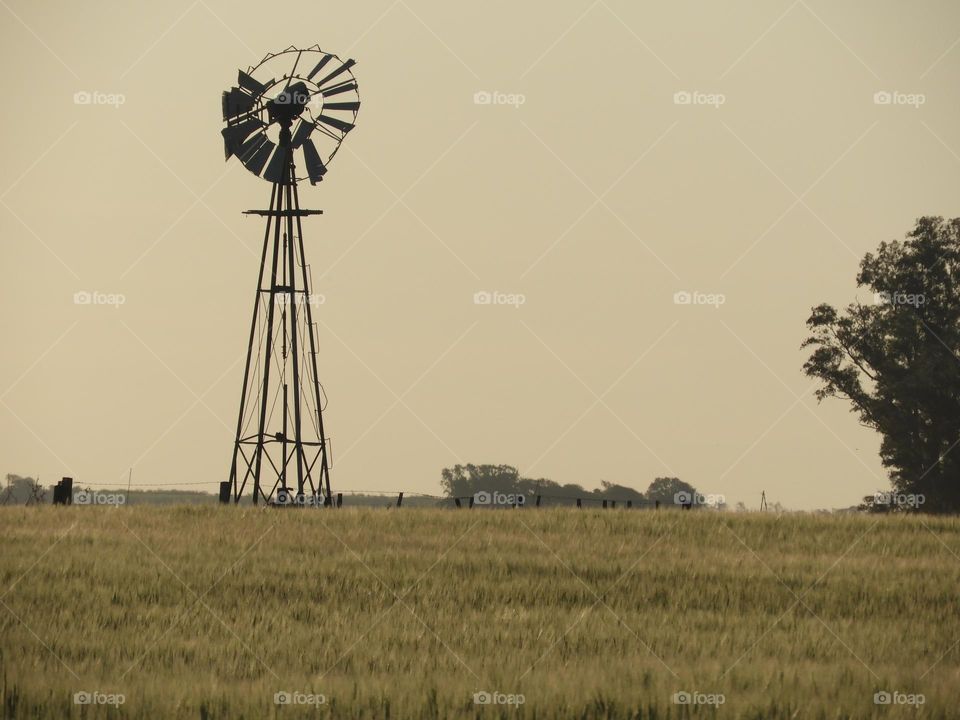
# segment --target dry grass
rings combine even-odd
[[[279,511],[211,507],[0,508],[0,671],[5,718],[259,718],[280,717],[393,718],[676,718],[680,717],[789,718],[956,717],[960,640],[960,519],[743,515],[708,513],[548,510],[495,511],[395,510]],[[879,689],[926,696],[921,707],[878,708],[872,698]],[[725,695],[723,706],[682,706],[671,701],[677,691]],[[76,691],[124,694],[120,707],[74,705]],[[276,691],[324,694],[320,707],[274,704]],[[478,690],[525,696],[521,706],[474,705]]]

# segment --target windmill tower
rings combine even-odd
[[[244,213],[265,218],[265,229],[229,480],[220,497],[237,503],[249,489],[254,503],[331,505],[331,446],[322,421],[326,402],[317,367],[318,344],[313,312],[319,296],[314,294],[304,251],[303,219],[323,212],[300,208],[297,183],[307,179],[313,186],[322,180],[342,141],[354,125],[360,103],[357,84],[350,69],[355,65],[315,46],[303,50],[292,47],[268,55],[258,64],[238,73],[238,84],[222,94],[225,158],[236,157],[251,173],[271,183],[270,206],[265,210],[249,210]]]

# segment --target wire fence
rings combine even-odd
[[[463,509],[519,509],[549,507],[564,507],[614,509],[660,509],[662,501],[633,497],[599,497],[590,493],[567,495],[544,493],[527,494],[501,491],[480,491],[467,495],[441,495],[412,491],[388,490],[343,490],[331,496],[296,494],[289,490],[275,489],[266,505],[270,506],[379,507],[443,507]],[[205,481],[193,482],[152,483],[148,486],[134,486],[128,483],[97,483],[97,488],[126,488],[130,499],[144,500],[142,496],[162,488],[219,487],[219,499],[222,504],[234,504],[236,500],[228,490],[232,490],[227,483]],[[89,504],[77,501],[72,479],[65,478],[53,488],[53,504]],[[96,495],[97,490],[88,487],[77,490],[86,497]],[[34,503],[46,501],[45,492],[42,497],[33,498]],[[0,498],[0,504],[7,504],[13,497]],[[689,510],[690,505],[683,503],[672,503]],[[211,499],[218,499],[217,493],[211,493]],[[242,498],[244,503],[250,502],[250,498]]]

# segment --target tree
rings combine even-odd
[[[480,491],[491,492],[513,493],[524,492],[527,484],[534,481],[525,481],[521,484],[521,479],[516,468],[506,465],[480,465],[466,464],[443,469],[441,476],[441,485],[447,497],[469,497]]]
[[[651,502],[659,501],[661,505],[688,504],[686,503],[677,503],[678,495],[680,500],[684,500],[684,495],[693,498],[697,492],[693,486],[674,477],[658,477],[651,483],[646,492],[646,499]]]
[[[827,303],[814,307],[806,324],[811,334],[802,345],[813,349],[803,368],[807,375],[823,381],[816,398],[840,398],[849,402],[863,425],[877,430],[881,437],[881,459],[896,492],[913,497],[903,509],[917,508],[932,512],[954,513],[960,511],[960,452],[954,449],[960,442],[960,238],[960,218],[921,217],[904,241],[882,242],[876,253],[868,253],[861,262],[856,284],[874,294],[872,304],[851,303],[842,312]],[[923,496],[925,503],[917,505],[917,497]]]
[[[33,504],[43,500],[44,491],[38,480],[31,477],[17,475],[12,473],[5,476],[6,485],[0,498],[0,504]]]
[[[447,497],[470,497],[479,492],[493,492],[524,495],[528,501],[541,494],[547,503],[552,499],[612,499],[616,501],[644,501],[644,494],[632,488],[601,480],[601,487],[591,491],[578,484],[561,484],[545,478],[534,479],[522,477],[514,466],[483,464],[479,465],[467,464],[443,469],[441,475],[441,487]],[[692,489],[688,485],[681,483],[677,490]],[[669,502],[674,502],[672,493]]]

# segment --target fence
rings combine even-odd
[[[533,507],[538,508],[544,506],[543,500],[562,502],[548,502],[547,505],[560,506],[574,506],[582,509],[585,505],[605,509],[616,509],[618,506],[623,509],[660,509],[660,500],[653,501],[629,499],[600,498],[585,496],[562,496],[543,494],[535,494]],[[518,508],[527,508],[528,504],[524,496],[516,496],[510,501],[510,495],[506,493],[508,500],[504,502],[495,497],[499,493],[485,493],[481,492],[470,496],[463,496],[443,499],[453,500],[455,507],[460,508],[488,507],[497,508],[507,507]],[[477,498],[485,495],[489,498]],[[520,497],[524,499],[518,502]]]
[[[545,506],[608,509],[660,509],[661,501],[633,498],[606,498],[587,495],[556,495],[539,493],[529,496],[498,491],[482,492],[464,496],[440,496],[424,493],[401,491],[383,491],[356,490],[339,492],[329,499],[319,495],[298,497],[292,493],[277,493],[282,499],[278,502],[276,498],[268,505],[281,507],[320,506],[341,508],[345,506],[390,507],[446,507],[454,509],[495,508],[540,508]],[[149,487],[128,488],[136,493],[162,487],[197,485],[218,486],[219,493],[217,498],[221,504],[232,504],[232,488],[229,482],[157,483]],[[53,487],[53,504],[72,505],[73,495],[73,478],[65,478]],[[102,485],[106,487],[119,487],[120,483]],[[690,509],[690,505],[684,504],[682,509]]]
[[[299,498],[292,496],[270,503],[277,506],[323,506],[340,508],[346,505],[403,508],[405,497],[408,505],[442,507],[461,509],[486,508],[490,509],[503,508],[523,509],[529,507],[539,508],[547,506],[560,507],[564,506],[580,508],[591,507],[602,509],[660,509],[661,504],[659,500],[600,498],[588,496],[576,496],[537,494],[532,496],[533,503],[528,503],[525,495],[496,492],[480,492],[466,496],[439,496],[422,493],[399,491],[348,491],[336,493],[328,502],[319,496],[315,501],[306,496]],[[221,502],[230,503],[230,495],[221,488]],[[349,503],[351,497],[361,502]],[[689,505],[683,505],[683,509],[689,509]]]

